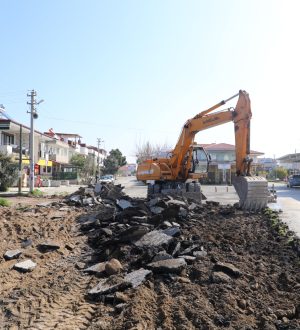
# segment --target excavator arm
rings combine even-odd
[[[186,122],[182,129],[182,131],[177,143],[172,153],[171,162],[171,167],[173,170],[173,176],[178,176],[182,168],[182,163],[190,147],[193,143],[196,134],[201,131],[217,126],[233,121],[234,125],[236,152],[236,163],[237,175],[250,175],[250,160],[249,156],[250,152],[250,121],[252,116],[249,95],[244,91],[240,91],[239,93],[224,101],[222,101],[210,108],[198,114],[194,117]],[[212,112],[216,109],[237,96],[239,97],[236,108],[230,108],[224,111]]]

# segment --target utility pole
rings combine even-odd
[[[100,144],[103,142],[105,142],[99,138],[97,138],[97,153],[98,151],[97,158],[97,162],[96,177],[96,183],[98,180],[98,176],[100,179],[100,155],[99,157],[100,151]]]
[[[35,106],[40,104],[40,103],[44,101],[45,100],[40,100],[38,103],[35,98],[37,94],[35,90],[31,90],[30,94],[27,94],[28,98],[29,96],[31,101],[26,103],[30,105],[30,111],[27,111],[27,113],[30,113],[30,192],[32,193],[34,189],[34,164],[35,166],[34,157],[34,119],[37,119],[38,117],[37,111]]]
[[[19,173],[18,190],[18,194],[21,195],[22,189],[22,125],[20,125],[19,138]]]

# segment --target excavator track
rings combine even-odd
[[[240,200],[238,205],[243,209],[249,211],[259,211],[267,206],[269,193],[268,190],[268,185],[267,181],[264,177],[256,176],[238,176],[234,178],[233,183],[235,189],[238,195]]]
[[[150,198],[165,196],[167,195],[173,197],[180,196],[194,200],[200,202],[206,198],[201,191],[201,187],[199,182],[192,182],[188,183],[178,182],[159,182],[161,183],[149,184],[148,185],[147,197]]]

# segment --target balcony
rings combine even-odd
[[[54,154],[50,154],[49,156],[49,160],[54,161],[60,163],[62,163],[67,164],[68,162],[68,156],[58,155]]]

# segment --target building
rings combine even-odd
[[[29,157],[30,141],[30,128],[11,119],[0,117],[0,152],[11,155],[16,162],[20,162],[20,156],[21,154],[21,165],[24,173],[28,173],[30,161]],[[45,155],[44,148],[45,143],[49,142],[52,139],[40,132],[35,130],[34,133],[34,152],[35,174],[37,175],[42,172],[46,172],[51,171],[52,163]]]
[[[136,171],[136,169],[137,165],[135,164],[126,164],[119,168],[118,173],[118,175],[123,176],[130,176],[135,175]]]
[[[235,145],[224,143],[214,143],[210,144],[201,144],[201,145],[211,157],[211,162],[209,166],[208,177],[203,179],[203,183],[222,184],[231,184],[232,178],[236,172],[236,167],[235,160],[236,158]],[[258,157],[264,154],[261,152],[251,150],[250,156],[253,160],[252,165],[252,172],[255,173],[258,166]]]
[[[277,158],[279,165],[280,166],[288,170],[289,174],[296,174],[300,173],[300,153],[296,153],[296,152],[294,153],[285,155],[279,158]]]
[[[66,179],[77,178],[77,169],[69,163],[73,155],[80,154],[86,157],[91,157],[96,170],[97,165],[101,166],[106,156],[106,151],[92,146],[88,146],[81,141],[82,137],[78,134],[56,133],[51,129],[44,133],[34,130],[34,167],[35,175],[39,175],[45,178]],[[11,155],[16,162],[19,162],[21,153],[21,170],[25,176],[29,174],[29,169],[30,161],[29,157],[30,143],[30,127],[22,124],[12,119],[4,113],[2,108],[0,114],[0,152]]]
[[[277,165],[277,160],[274,158],[267,158],[263,157],[265,158],[259,158],[258,161],[258,167],[259,171],[265,172],[267,173],[272,172],[272,170],[276,168],[278,164]]]
[[[49,159],[51,159],[54,163],[54,168],[55,176],[59,178],[66,177],[70,177],[72,172],[77,172],[77,168],[70,164],[72,157],[77,154],[83,155],[85,157],[90,159],[94,174],[103,164],[104,160],[107,156],[107,153],[104,149],[82,143],[82,136],[72,133],[56,133],[52,128],[47,132],[45,132],[46,135],[52,137],[52,141],[47,143],[46,149],[49,155]],[[62,175],[62,173],[69,173],[68,175],[66,174]]]

